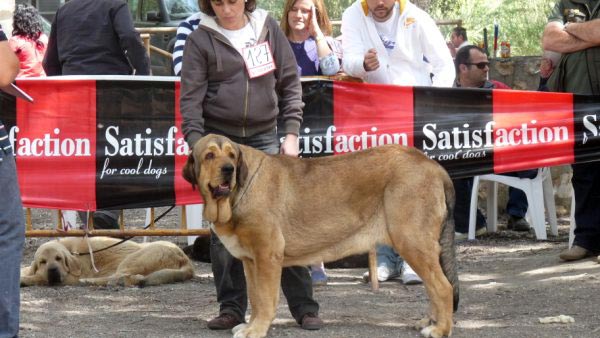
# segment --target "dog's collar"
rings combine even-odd
[[[237,206],[244,196],[246,192],[247,192],[253,181],[255,177],[262,165],[264,160],[265,160],[266,156],[264,156],[259,163],[258,167],[256,169],[248,181],[248,182],[243,189],[239,195],[239,196],[234,202],[233,207],[232,205],[232,210],[235,210]]]

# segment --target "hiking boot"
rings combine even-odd
[[[222,313],[216,317],[209,321],[208,320],[207,327],[211,330],[225,330],[232,329],[243,322],[237,319],[234,315],[227,313]]]
[[[559,258],[564,261],[573,261],[582,259],[593,255],[592,251],[586,249],[577,245],[573,245],[571,248],[567,249],[560,253]]]
[[[302,318],[301,323],[301,328],[305,330],[319,330],[321,329],[323,325],[323,321],[319,318],[317,314],[309,312],[305,314]]]
[[[461,232],[455,232],[455,240],[457,240],[459,241],[468,239],[468,232],[463,233]],[[485,226],[483,226],[476,229],[475,236],[478,236],[483,235],[487,233],[487,227]]]
[[[507,227],[509,230],[518,231],[529,231],[530,227],[530,226],[526,219],[522,217],[518,217],[510,215],[509,220],[508,219]]]

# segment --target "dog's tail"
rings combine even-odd
[[[179,269],[164,269],[153,272],[146,276],[141,280],[139,282],[138,287],[152,286],[180,282],[193,278],[194,274],[194,271],[191,263],[182,265]]]
[[[440,240],[441,251],[440,258],[440,262],[443,272],[453,288],[453,310],[456,312],[459,302],[459,283],[456,260],[454,240],[455,232],[454,216],[455,194],[452,182],[447,175],[444,184],[444,189],[447,211],[446,220],[443,225]]]

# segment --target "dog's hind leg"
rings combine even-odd
[[[421,334],[426,337],[434,337],[436,338],[450,335],[452,330],[452,323],[453,289],[443,272],[439,261],[440,247],[436,240],[423,241],[422,238],[415,241],[404,241],[402,247],[396,247],[397,251],[422,279],[429,297],[431,306],[431,317],[420,321],[419,324],[423,326]]]

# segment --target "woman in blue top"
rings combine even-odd
[[[339,42],[331,37],[332,28],[323,0],[286,0],[280,26],[290,42],[297,61],[299,74],[305,76],[325,75],[329,76],[338,73],[340,69],[341,49]]]

